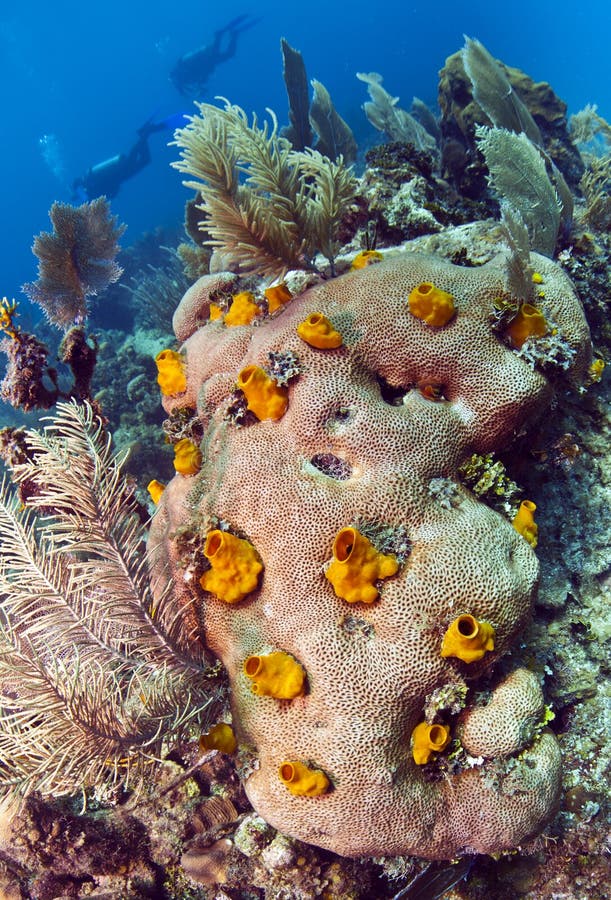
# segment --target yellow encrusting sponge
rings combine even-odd
[[[512,522],[513,526],[525,539],[533,549],[537,546],[538,538],[538,527],[534,519],[534,513],[536,509],[536,503],[526,500],[521,503],[517,513]]]
[[[412,732],[412,753],[414,760],[417,765],[422,765],[428,763],[434,755],[444,750],[451,740],[450,731],[446,726],[439,724],[435,724],[431,725],[425,722],[420,722]]]
[[[441,656],[445,658],[450,657],[456,657],[464,662],[469,663],[481,660],[486,652],[494,650],[494,642],[495,630],[490,623],[478,620],[470,614],[464,614],[457,617],[449,626],[444,635],[441,648]]]
[[[278,699],[292,699],[305,693],[306,681],[306,673],[300,663],[288,654],[282,651],[276,651],[271,653],[262,655],[252,655],[246,658],[243,668],[246,676],[251,679],[251,688],[254,693],[261,696],[269,696]]]
[[[261,314],[261,310],[257,304],[254,295],[248,291],[243,291],[233,296],[231,304],[228,311],[224,317],[224,323],[228,326],[246,325],[251,324],[255,317]]]
[[[441,327],[447,324],[455,315],[455,307],[453,299],[453,295],[437,287],[432,282],[423,282],[412,290],[408,299],[409,309],[412,314],[423,321],[428,325],[435,327]]]
[[[284,761],[279,768],[279,778],[289,791],[296,796],[315,797],[327,793],[331,786],[330,780],[321,769],[312,769],[298,761]]]
[[[237,742],[233,730],[229,724],[221,722],[211,727],[207,733],[200,735],[199,742],[200,750],[217,750],[223,753],[232,754],[237,750]]]
[[[380,262],[383,258],[383,254],[375,250],[363,250],[356,255],[352,261],[350,268],[353,270],[359,270],[365,268],[370,265]]]
[[[183,438],[174,445],[174,467],[177,472],[183,476],[194,475],[200,470],[202,462],[202,454],[199,448],[192,441],[187,438]]]
[[[263,569],[263,565],[253,545],[248,541],[230,533],[215,529],[207,534],[203,552],[212,567],[200,577],[200,584],[204,590],[214,594],[220,599],[231,604],[238,602],[257,588],[260,573]]]
[[[521,348],[527,339],[532,336],[537,337],[541,337],[548,333],[548,325],[544,316],[540,309],[529,303],[523,303],[515,317],[511,321],[505,330],[505,334],[509,339],[513,347],[517,349]]]
[[[318,349],[334,349],[342,345],[343,341],[342,336],[333,326],[331,322],[326,316],[319,312],[313,312],[305,320],[298,325],[296,330],[298,335],[308,344]]]
[[[286,387],[280,385],[260,367],[255,365],[250,365],[241,370],[238,376],[237,383],[238,388],[244,393],[248,408],[260,420],[270,419],[276,421],[284,415],[288,406],[288,391]]]
[[[269,287],[264,290],[264,294],[268,304],[268,312],[271,313],[275,312],[280,308],[287,304],[292,298],[292,295],[286,284],[284,282]]]
[[[165,489],[165,485],[156,479],[152,479],[147,486],[147,490],[153,502],[156,504],[158,503]]]
[[[169,349],[165,349],[155,356],[155,360],[158,372],[157,381],[163,396],[172,396],[184,392],[187,386],[187,381],[184,369],[183,357],[178,353]]]
[[[333,546],[333,560],[324,573],[332,585],[337,596],[351,603],[358,602],[371,603],[377,599],[379,592],[375,584],[377,580],[392,576],[398,571],[399,565],[396,557],[379,552],[367,538],[354,528],[346,526],[337,533]]]

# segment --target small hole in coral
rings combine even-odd
[[[344,406],[340,406],[334,413],[334,417],[336,420],[341,422],[346,421],[349,419],[351,412],[349,407]]]
[[[440,384],[432,382],[422,382],[417,385],[417,388],[422,396],[429,400],[437,402],[442,401],[447,399],[444,386]]]
[[[376,377],[380,390],[382,400],[386,403],[392,406],[399,406],[403,405],[404,400],[407,390],[404,386],[395,386],[390,384],[378,373]]]

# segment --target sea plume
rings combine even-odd
[[[117,224],[117,218],[111,215],[109,205],[104,196],[76,207],[56,202],[51,207],[49,214],[53,227],[53,232],[42,232],[34,238],[33,252],[38,258],[38,281],[23,285],[23,290],[31,300],[41,306],[50,322],[59,328],[66,329],[75,324],[81,324],[87,316],[87,298],[98,294],[122,275],[122,268],[114,261],[119,249],[118,242],[126,227]]]
[[[224,109],[208,104],[197,104],[201,115],[193,117],[185,128],[176,131],[174,144],[181,148],[181,159],[172,166],[196,179],[183,183],[199,192],[199,208],[204,213],[199,229],[207,233],[205,243],[220,250],[226,267],[277,277],[288,269],[308,267],[317,252],[322,252],[332,264],[337,249],[335,237],[341,220],[355,197],[356,181],[340,156],[335,162],[313,151],[295,152],[287,140],[279,136],[276,117],[269,109],[272,125],[259,126],[255,117],[251,126],[243,110],[226,102]]]
[[[0,494],[0,705],[3,723],[0,735],[0,794],[22,797],[37,789],[44,794],[74,793],[82,786],[128,780],[137,787],[161,751],[164,740],[180,735],[191,720],[211,712],[220,694],[203,653],[187,649],[179,618],[168,603],[169,586],[161,601],[153,604],[144,554],[145,532],[130,483],[122,473],[122,459],[112,455],[109,438],[89,404],[58,403],[57,413],[42,432],[26,431],[24,441],[26,459],[12,468],[20,489],[18,493],[5,484]]]

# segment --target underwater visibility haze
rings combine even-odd
[[[4,137],[0,149],[4,217],[0,221],[3,268],[2,294],[17,298],[22,284],[34,278],[36,262],[30,252],[33,236],[48,227],[47,212],[54,200],[70,202],[72,182],[90,167],[132,147],[137,129],[152,117],[156,122],[179,112],[194,113],[193,103],[178,92],[169,75],[180,56],[209,43],[214,31],[237,16],[246,15],[256,24],[239,35],[235,56],[214,70],[203,95],[192,98],[210,103],[218,94],[261,118],[267,106],[274,110],[281,124],[287,121],[287,100],[282,79],[281,36],[303,54],[309,77],[323,82],[362,146],[377,140],[361,109],[367,95],[355,72],[380,72],[387,90],[408,109],[414,94],[435,108],[438,72],[447,57],[461,48],[464,34],[479,39],[495,57],[526,72],[534,79],[548,81],[572,113],[593,102],[607,120],[611,115],[611,91],[607,66],[610,26],[608,5],[602,0],[580,5],[544,0],[533,4],[521,0],[506,7],[486,2],[405,3],[393,0],[379,6],[358,2],[347,5],[314,0],[304,5],[260,1],[251,9],[246,4],[198,2],[170,3],[108,0],[99,6],[63,0],[49,5],[38,0],[26,4],[3,3],[0,12],[0,89]],[[159,132],[151,137],[151,163],[138,177],[124,183],[112,209],[129,228],[123,244],[131,243],[144,231],[181,223],[186,193],[169,165],[177,153],[166,145],[171,136]]]

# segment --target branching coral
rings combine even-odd
[[[154,605],[142,556],[144,535],[130,483],[122,474],[122,459],[112,456],[109,440],[90,407],[60,403],[57,416],[43,433],[25,432],[26,460],[16,465],[13,474],[22,487],[20,497],[4,485],[0,502],[0,603],[0,705],[3,725],[0,737],[0,792],[22,796],[36,788],[44,793],[72,793],[81,786],[127,779],[138,785],[161,750],[163,739],[176,734],[213,703],[214,694],[202,654],[187,650],[163,598]]]
[[[312,150],[303,153],[293,151],[289,142],[278,135],[277,120],[271,111],[272,126],[259,127],[255,117],[251,127],[243,110],[226,102],[224,109],[208,104],[198,104],[201,115],[192,118],[190,124],[176,132],[175,145],[181,148],[181,159],[173,164],[180,171],[196,178],[184,184],[200,193],[204,217],[200,227],[209,234],[208,244],[221,250],[227,267],[236,266],[244,271],[275,276],[282,275],[287,269],[307,267],[317,252],[321,252],[332,262],[336,251],[335,234],[341,219],[355,195],[355,180],[340,158],[336,163]]]
[[[117,217],[111,216],[107,200],[102,197],[78,207],[55,202],[49,212],[54,232],[42,232],[34,239],[33,252],[39,258],[38,281],[24,285],[23,289],[30,299],[41,306],[52,325],[65,329],[74,324],[82,324],[87,314],[87,298],[100,293],[110,284],[118,280],[123,270],[114,261],[119,248],[117,242],[124,230],[124,226],[117,226]]]

